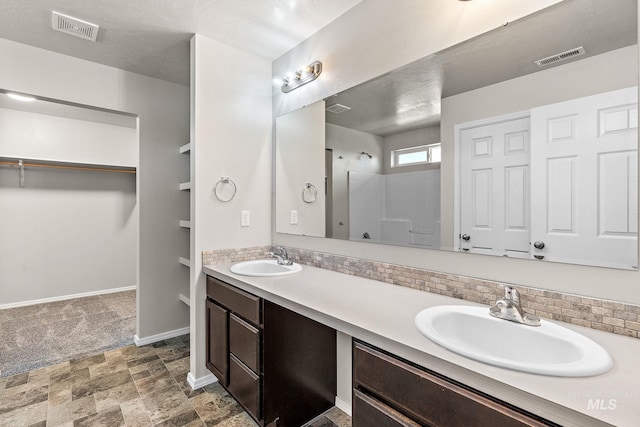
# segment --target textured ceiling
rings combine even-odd
[[[586,55],[573,60],[578,60],[637,43],[637,0],[567,0],[534,14],[415,62],[340,93],[326,100],[327,107],[338,102],[352,109],[340,114],[326,113],[327,122],[346,127],[382,136],[440,124],[440,99],[535,72],[541,70],[533,61],[580,46],[585,47]]]
[[[275,59],[291,49],[361,1],[357,0],[98,0],[1,0],[0,37],[22,43],[157,78],[188,85],[189,81],[189,40],[195,32],[271,60]],[[97,42],[93,43],[51,30],[51,14],[52,10],[100,25]]]

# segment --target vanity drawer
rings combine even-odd
[[[463,387],[368,346],[354,342],[353,363],[354,392],[361,391],[378,399],[420,423],[433,426],[471,425],[476,426],[542,426],[549,425],[533,417],[515,410],[506,404],[489,398],[471,389]],[[354,425],[364,425],[359,422],[354,420]]]
[[[353,401],[353,427],[368,427],[372,426],[381,427],[420,427],[420,424],[415,422],[381,402],[357,390],[354,390]]]
[[[239,359],[256,373],[260,373],[260,330],[254,327],[233,314],[231,314],[229,324],[229,341],[230,351]]]
[[[228,388],[230,392],[243,407],[252,415],[257,419],[261,419],[260,408],[260,377],[243,364],[243,363],[231,353],[230,358],[230,366],[229,383]]]
[[[238,314],[242,317],[256,324],[261,324],[261,298],[243,291],[209,276],[207,276],[207,296],[213,299],[233,312]]]

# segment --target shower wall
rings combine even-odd
[[[424,171],[383,175],[349,171],[349,240],[362,240],[365,233],[375,242],[399,245],[432,248],[440,248],[440,169]]]

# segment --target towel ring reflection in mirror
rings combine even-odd
[[[312,203],[316,201],[317,197],[317,191],[316,187],[312,184],[307,182],[304,186],[302,193],[302,198],[305,203]]]
[[[236,194],[237,188],[235,184],[232,180],[227,177],[222,177],[215,185],[213,191],[217,199],[223,202],[227,202],[233,199]]]

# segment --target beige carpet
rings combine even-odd
[[[135,291],[129,291],[15,308],[0,310],[0,377],[9,376],[84,356],[96,354],[132,344],[135,331],[136,303]]]

